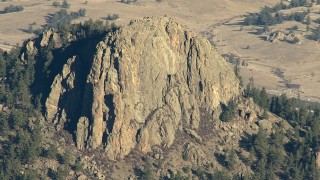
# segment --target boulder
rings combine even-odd
[[[267,120],[262,120],[258,122],[260,128],[262,128],[268,131],[270,131],[272,129],[273,125],[271,121]]]
[[[182,155],[185,159],[190,161],[193,165],[198,166],[203,164],[206,160],[206,156],[202,149],[197,146],[193,143],[188,143],[184,145],[184,148],[183,155]]]
[[[185,128],[185,132],[190,136],[195,139],[198,143],[202,143],[202,139],[201,136],[198,135],[197,132],[191,129]]]

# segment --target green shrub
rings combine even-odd
[[[110,14],[104,19],[109,20],[115,20],[119,19],[119,14],[114,14],[110,15]]]
[[[60,2],[54,1],[52,4],[52,6],[57,7],[61,6]]]
[[[71,159],[71,155],[70,155],[69,151],[65,151],[62,155],[60,154],[57,155],[57,160],[60,162],[58,163],[65,164],[69,164]]]
[[[52,159],[56,158],[58,152],[57,147],[55,144],[51,144],[49,148],[47,150],[43,150],[42,155],[42,156],[47,158]]]
[[[230,101],[229,101],[227,105],[223,104],[221,105],[222,109],[222,113],[220,115],[220,120],[226,122],[231,121],[236,115],[236,113],[237,111],[235,102],[232,100]]]
[[[80,160],[81,159],[77,159],[75,163],[72,167],[73,170],[76,171],[81,171],[83,169],[83,165]]]
[[[66,178],[68,171],[65,167],[61,166],[59,166],[56,171],[52,169],[49,169],[48,174],[48,176],[52,178],[54,180],[59,180],[66,179]]]
[[[0,14],[4,14],[9,13],[23,11],[24,10],[23,6],[15,6],[11,5],[7,7],[5,7],[3,11],[0,11]]]
[[[70,8],[70,4],[66,1],[68,0],[64,0],[61,6],[62,8],[69,9]]]

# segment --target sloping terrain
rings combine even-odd
[[[185,175],[194,176],[194,172],[202,172],[198,168],[207,166],[206,172],[214,173],[223,170],[226,163],[226,154],[235,151],[243,154],[250,154],[241,142],[248,136],[254,136],[261,128],[269,134],[275,133],[274,129],[279,129],[283,132],[291,132],[287,122],[276,116],[265,117],[266,111],[254,104],[253,100],[242,97],[238,79],[221,56],[214,50],[208,41],[194,36],[170,18],[145,18],[132,21],[129,25],[107,32],[106,36],[96,36],[86,39],[91,33],[79,34],[80,29],[68,34],[52,29],[45,32],[37,39],[27,42],[21,57],[27,62],[33,57],[36,61],[35,66],[45,70],[37,71],[32,90],[35,96],[42,96],[45,132],[45,144],[54,144],[57,139],[62,152],[68,152],[83,165],[82,171],[70,170],[70,177],[90,177],[122,179],[130,177],[143,177],[149,170],[153,177],[174,177],[183,168],[189,168]],[[234,159],[239,166],[231,171],[232,174],[252,173],[251,169],[242,158],[247,159],[246,155]],[[35,167],[43,166],[44,171],[48,168],[58,171],[58,162],[43,160],[36,162]],[[233,107],[224,120],[229,122],[221,122],[222,114],[226,113],[227,106]],[[157,169],[157,174],[152,173]]]
[[[119,23],[129,24],[121,27],[108,23],[90,20],[79,24],[62,23],[56,28],[50,28],[41,33],[39,37],[24,42],[21,48],[17,47],[9,52],[0,52],[0,179],[178,179],[319,179],[320,155],[319,151],[320,127],[320,105],[316,103],[306,103],[298,99],[290,99],[284,94],[277,96],[267,95],[266,90],[256,88],[252,79],[246,87],[240,85],[238,68],[232,69],[211,43],[223,52],[223,40],[213,41],[217,36],[213,30],[225,27],[224,39],[236,39],[234,46],[261,42],[251,42],[235,35],[238,24],[231,24],[238,19],[230,16],[240,14],[242,10],[225,13],[230,18],[214,23],[201,21],[210,19],[211,15],[198,9],[184,8],[193,6],[206,10],[225,7],[232,8],[256,8],[261,4],[250,1],[225,1],[218,1],[213,7],[193,1],[164,1],[160,3],[147,1],[129,4],[111,1],[91,1],[81,5],[99,4],[98,10],[105,3],[113,3],[111,8],[122,7],[129,13],[143,16],[143,8],[151,8],[154,12],[164,6],[174,8],[172,12],[183,25],[168,17],[147,17],[139,20],[119,19]],[[250,60],[248,67],[245,63],[239,72],[249,74],[255,62]],[[195,14],[191,21],[183,19],[178,13],[189,11]],[[285,80],[282,69],[273,69],[276,74]],[[243,27],[241,33],[258,38],[255,34],[251,34]],[[272,81],[258,81],[258,85],[265,83],[272,85]],[[249,51],[253,46],[246,46],[241,52]],[[203,31],[202,23],[209,26]],[[198,13],[203,19],[194,18]],[[132,7],[136,7],[140,11],[136,12]],[[220,20],[225,16],[215,16]],[[231,54],[223,54],[228,59]],[[187,23],[191,28],[184,27]],[[242,71],[245,67],[249,72]],[[209,40],[199,36],[206,36]],[[246,7],[251,2],[252,6]]]

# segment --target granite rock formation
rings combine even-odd
[[[64,66],[61,72],[54,78],[49,95],[45,103],[46,119],[54,124],[59,129],[63,128],[67,121],[71,121],[76,124],[75,133],[77,149],[92,149],[104,147],[108,158],[113,159],[124,158],[133,148],[137,148],[144,153],[152,151],[152,147],[157,146],[165,148],[169,147],[173,144],[178,131],[184,132],[183,129],[197,130],[201,122],[200,115],[200,108],[205,107],[215,114],[221,103],[225,103],[240,94],[239,82],[232,70],[225,61],[212,47],[208,41],[201,38],[192,36],[185,28],[169,18],[145,18],[141,20],[133,21],[128,25],[121,28],[117,31],[109,34],[97,44],[95,54],[90,67],[90,72],[85,75],[85,83],[80,83],[80,70],[76,55],[70,58]]]

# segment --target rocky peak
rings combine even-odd
[[[206,108],[216,113],[221,103],[225,103],[240,94],[239,81],[223,59],[212,47],[208,41],[194,36],[173,20],[168,18],[145,18],[141,20],[132,21],[128,26],[124,26],[114,33],[110,33],[96,45],[96,50],[89,73],[85,75],[84,87],[78,78],[83,75],[79,67],[76,55],[69,59],[61,71],[55,78],[51,86],[51,90],[45,104],[46,112],[46,119],[50,122],[54,123],[57,128],[63,128],[67,120],[76,123],[75,136],[78,149],[92,149],[103,147],[110,159],[124,158],[132,149],[137,148],[143,153],[150,152],[155,145],[166,148],[171,146],[174,142],[177,132],[186,128],[197,130],[201,122],[200,108]]]
[[[47,30],[48,31],[43,32],[41,36],[41,40],[40,44],[43,48],[43,46],[48,46],[50,42],[54,44],[52,45],[56,48],[58,48],[62,46],[61,38],[60,37],[56,29],[51,28]]]

